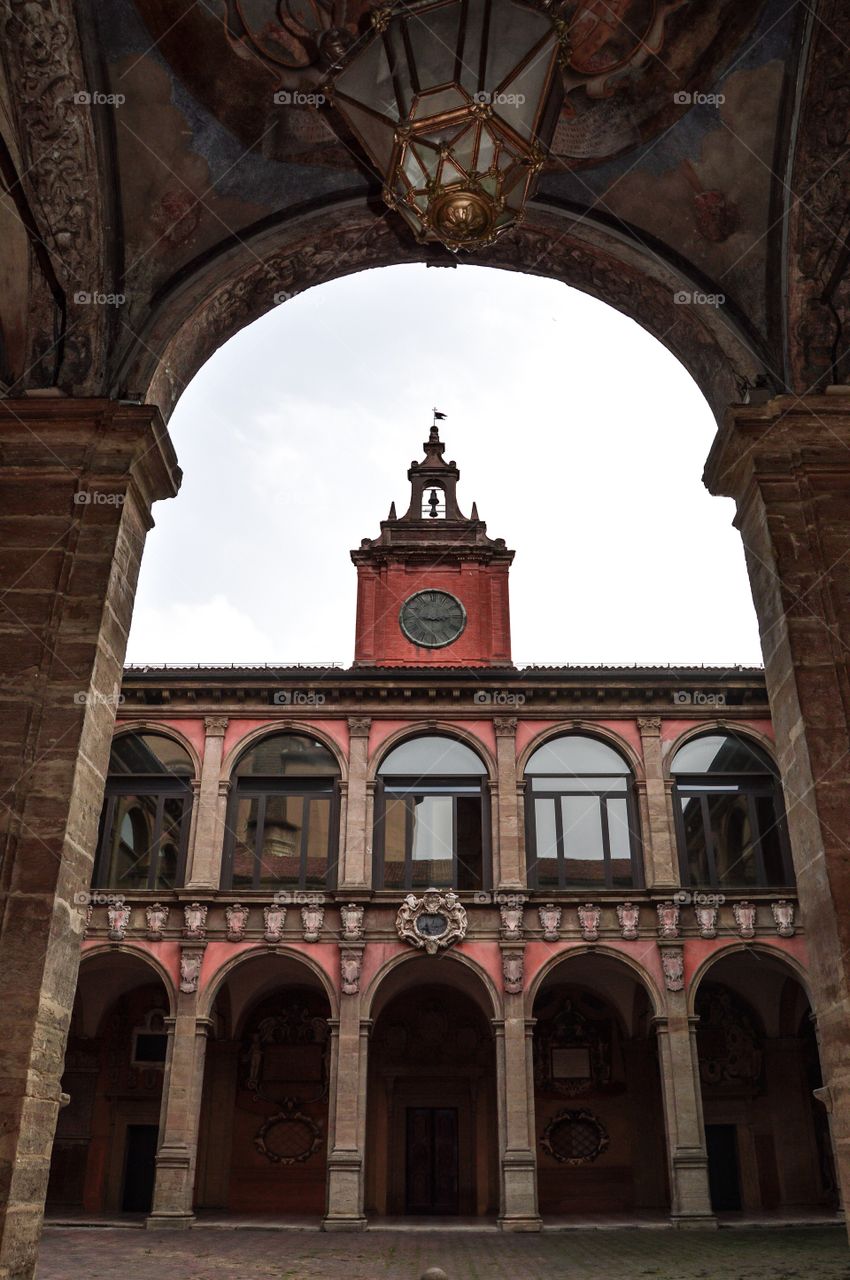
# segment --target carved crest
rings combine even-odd
[[[186,993],[195,993],[198,989],[199,978],[203,955],[201,950],[182,950],[180,960],[180,991]]]
[[[183,936],[188,939],[203,940],[206,935],[206,923],[208,907],[197,902],[193,902],[184,906],[184,921]]]
[[[550,903],[539,908],[538,913],[541,926],[544,931],[544,939],[548,941],[558,941],[562,914],[562,908]]]
[[[323,906],[316,904],[309,904],[301,907],[301,915],[304,941],[313,942],[318,941],[321,930],[323,926],[325,911]]]
[[[524,910],[524,899],[519,899],[516,904],[500,906],[501,928],[501,935],[503,939],[512,941],[521,940],[523,936]]]
[[[700,937],[707,939],[714,939],[717,935],[718,907],[713,905],[694,905],[694,913],[699,931]]]
[[[733,912],[740,938],[749,939],[755,935],[756,909],[754,904],[747,902],[733,903]]]
[[[658,933],[661,940],[675,939],[679,938],[679,925],[680,909],[677,903],[669,901],[657,904],[658,926]]]
[[[666,989],[671,992],[681,991],[684,987],[684,961],[683,952],[680,947],[663,947],[660,949],[662,966]]]
[[[228,941],[238,942],[244,939],[249,913],[248,908],[236,903],[228,906],[225,912],[227,931],[226,936]]]
[[[522,992],[524,977],[524,958],[521,950],[502,952],[503,979],[505,992],[516,994]]]
[[[363,938],[364,926],[364,909],[362,905],[354,904],[340,907],[340,916],[342,931],[342,938],[346,941],[359,941]]]
[[[639,937],[640,911],[639,907],[630,901],[617,906],[617,914],[623,940],[635,940]]]
[[[113,941],[123,941],[130,922],[131,908],[121,902],[120,904],[112,904],[107,907],[108,933],[109,939]]]
[[[771,904],[772,913],[776,924],[778,933],[782,937],[792,937],[795,932],[795,904],[785,900],[780,900]]]
[[[286,917],[286,907],[276,903],[264,907],[264,939],[268,942],[273,944],[280,943]]]
[[[592,942],[598,940],[601,908],[589,902],[577,908],[579,924],[583,939]]]
[[[432,955],[465,937],[468,925],[467,914],[455,893],[450,890],[444,892],[436,889],[428,889],[421,898],[408,894],[397,915],[396,926],[399,937]]]
[[[169,917],[169,908],[159,903],[155,903],[146,907],[145,911],[148,940],[161,941],[163,937],[163,933]]]
[[[341,953],[340,962],[342,989],[344,994],[353,995],[358,993],[362,963],[362,950],[344,949]]]

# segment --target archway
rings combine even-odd
[[[156,969],[138,955],[99,953],[82,963],[72,1018],[61,1088],[69,1097],[59,1116],[53,1148],[47,1200],[48,1214],[92,1215],[148,1212],[151,1206],[168,1035],[166,1021],[170,1011],[170,995]]]
[[[539,1208],[543,1219],[614,1214],[650,1215],[666,1211],[669,1204],[662,1095],[655,1037],[652,1032],[653,1007],[647,989],[627,966],[611,956],[585,953],[556,963],[546,975],[535,996],[533,1041]]]
[[[718,1213],[755,1212],[778,1213],[833,1210],[837,1204],[837,1191],[827,1112],[814,1093],[823,1085],[815,1028],[808,997],[798,976],[785,961],[762,950],[744,949],[727,953],[703,971],[695,997],[699,1067],[709,1163],[709,1175],[713,1209]]]
[[[495,1049],[489,998],[469,969],[434,958],[420,957],[392,969],[377,992],[369,1056],[366,1157],[366,1210],[370,1216],[494,1217],[498,1208],[498,1134]]]
[[[237,963],[222,980],[211,1007],[212,1030],[205,1065],[196,1190],[196,1209],[238,1214],[318,1217],[324,1209],[326,1172],[332,1010],[326,989],[311,968],[290,955],[267,955]]]

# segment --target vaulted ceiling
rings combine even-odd
[[[422,260],[450,266],[455,260],[446,249],[420,246],[380,199],[380,181],[329,105],[318,105],[330,62],[369,18],[360,0],[9,0],[4,5],[0,100],[0,378],[12,393],[56,387],[67,393],[152,398],[167,412],[191,375],[217,345],[244,324],[303,288],[366,266]],[[656,334],[689,368],[718,412],[757,383],[798,392],[846,378],[847,258],[850,200],[847,142],[850,113],[850,16],[838,0],[566,0],[561,9],[571,28],[565,100],[542,183],[524,224],[487,249],[459,259],[550,275],[605,299]]]

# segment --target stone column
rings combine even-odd
[[[665,784],[661,746],[661,719],[657,717],[639,717],[638,722],[641,738],[645,777],[644,788],[647,829],[643,834],[649,845],[643,850],[648,887],[666,890],[676,889],[680,881],[673,834],[671,828],[671,802],[670,789]]]
[[[339,1019],[331,1023],[332,1037],[327,1176],[327,1207],[322,1229],[329,1231],[355,1231],[365,1229],[364,1197],[365,1122],[369,1020],[361,1020],[361,1000],[359,981],[363,943],[342,943],[343,984]]]
[[[372,834],[368,784],[368,743],[371,721],[369,717],[350,717],[349,722],[349,768],[345,812],[344,847],[339,885],[340,889],[365,889],[372,884]]]
[[[833,1102],[832,1121],[837,1173],[845,1209],[850,1199],[850,913],[846,909],[850,894],[850,670],[850,388],[835,386],[822,395],[776,398],[764,404],[731,407],[706,463],[705,482],[712,493],[734,497],[759,625],[773,722],[775,727],[801,912],[805,922],[814,1006],[821,1038],[823,1077]]]
[[[193,1201],[199,1124],[203,1091],[206,1039],[212,1024],[210,1020],[197,1017],[197,976],[194,981],[180,986],[194,985],[195,990],[178,992],[176,1017],[167,1020],[169,1039],[164,1082],[152,1210],[145,1223],[149,1229],[186,1228],[194,1221]],[[182,955],[202,953],[204,944],[182,947]]]
[[[537,1200],[537,1166],[534,1145],[534,1090],[531,1042],[533,1022],[525,1020],[523,992],[505,992],[504,999],[505,1019],[495,1021],[501,1176],[499,1226],[504,1232],[539,1231],[542,1226]],[[516,947],[510,949],[515,955]]]
[[[520,833],[517,797],[516,743],[517,718],[512,717],[495,717],[494,722],[496,737],[498,790],[495,815],[498,836],[499,878],[497,887],[502,890],[514,890],[523,888],[528,884],[524,855],[524,841]]]
[[[695,1030],[697,1019],[688,1018],[684,992],[668,992],[668,1016],[654,1019],[658,1040],[671,1201],[671,1218],[677,1226],[714,1227],[716,1223],[711,1206],[708,1178],[708,1167]]]
[[[0,968],[4,982],[4,1025],[0,1056],[0,1279],[28,1280],[33,1274],[59,1099],[66,1036],[75,990],[83,922],[73,895],[89,888],[108,758],[138,571],[153,501],[175,495],[181,477],[170,442],[156,408],[58,396],[0,400],[0,645],[5,680],[0,695],[0,825]]]
[[[205,717],[205,739],[196,806],[196,815],[186,888],[202,891],[218,890],[220,884],[224,829],[224,817],[220,793],[220,780],[224,738],[229,718],[222,716]]]

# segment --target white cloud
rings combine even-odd
[[[172,602],[161,607],[146,605],[137,608],[134,615],[128,655],[129,662],[224,663],[244,661],[263,662],[275,660],[275,646],[271,638],[248,613],[236,607],[221,593],[207,600],[195,603]]]

